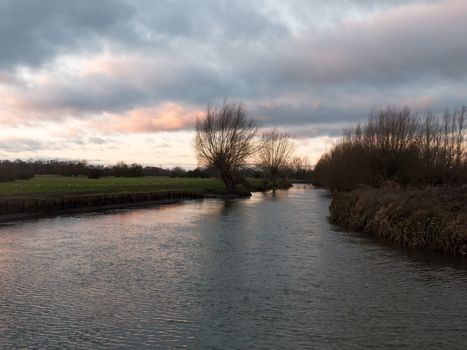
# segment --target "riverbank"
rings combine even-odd
[[[225,187],[219,179],[200,179],[155,177],[131,179],[107,178],[96,180],[91,180],[84,178],[66,178],[54,176],[39,176],[32,180],[3,184],[0,190],[12,194],[0,196],[0,221],[18,220],[34,217],[90,211],[94,211],[160,204],[174,203],[182,200],[208,198],[237,198],[250,196],[252,192],[269,191],[273,187],[265,180],[252,180],[248,188],[241,186],[236,194],[227,193]],[[291,184],[283,183],[279,188],[289,188]],[[124,189],[124,191],[117,191],[117,189]]]
[[[203,194],[198,192],[176,191],[168,191],[164,192],[115,193],[105,194],[89,194],[67,195],[59,195],[43,197],[28,197],[24,196],[0,198],[0,222],[46,216],[91,211],[97,211],[158,204],[168,204],[175,203],[182,200],[204,198]]]
[[[133,192],[151,192],[174,191],[205,192],[225,192],[225,187],[221,180],[214,178],[184,178],[161,176],[133,177],[104,177],[97,179],[90,179],[84,176],[69,177],[50,175],[37,175],[33,178],[28,180],[19,180],[12,182],[4,182],[0,183],[0,197],[7,196],[18,196],[23,195],[44,197],[49,196],[91,193],[110,193]],[[254,185],[257,182],[252,181]]]
[[[334,194],[330,208],[330,218],[331,222],[345,229],[377,236],[388,241],[396,242],[403,246],[442,252],[447,254],[465,256],[467,255],[467,187],[459,188],[450,188],[444,187],[420,189],[402,189],[396,186],[387,186],[378,189],[370,188],[364,188],[348,192],[338,192]]]

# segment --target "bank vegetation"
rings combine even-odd
[[[389,107],[385,109],[371,113],[367,124],[358,126],[351,130],[347,130],[341,140],[328,152],[320,159],[315,168],[316,182],[322,186],[337,190],[352,190],[363,184],[377,186],[387,181],[393,181],[403,186],[412,185],[422,187],[430,185],[442,185],[455,186],[467,184],[467,164],[466,129],[466,107],[450,112],[447,109],[441,119],[428,112],[424,117],[420,117],[407,108]]]
[[[319,185],[333,190],[333,198],[330,210],[331,221],[344,228],[376,235],[384,239],[397,242],[401,245],[439,251],[456,255],[467,255],[467,143],[465,123],[466,107],[451,112],[447,110],[440,118],[428,113],[421,117],[407,108],[389,107],[371,114],[367,123],[346,131],[341,140],[319,160],[315,168],[315,182]]]

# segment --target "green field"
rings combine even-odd
[[[160,191],[179,191],[184,190],[188,191],[221,193],[225,191],[225,186],[219,179],[181,178],[159,177],[123,178],[108,177],[97,179],[89,179],[86,177],[66,177],[43,175],[45,176],[36,176],[30,180],[19,180],[11,182],[0,183],[0,195],[6,195],[10,196],[30,194],[42,194],[93,193],[139,192]]]

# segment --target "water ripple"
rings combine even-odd
[[[0,348],[49,348],[113,349],[120,348],[270,348],[285,349],[311,348],[328,349],[357,348],[462,348],[467,334],[467,269],[465,264],[444,257],[422,254],[409,254],[358,235],[336,231],[326,220],[329,198],[324,191],[298,188],[287,192],[277,192],[276,196],[257,194],[251,199],[230,201],[214,200],[185,202],[181,205],[44,219],[1,226],[0,231]]]

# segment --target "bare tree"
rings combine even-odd
[[[437,185],[441,184],[452,185],[467,184],[467,131],[465,125],[465,120],[467,113],[467,108],[463,107],[452,112],[446,111],[440,118],[428,112],[423,120],[411,112],[408,108],[390,107],[371,114],[368,123],[346,132],[344,136],[331,150],[321,157],[315,168],[315,178],[319,184],[336,189],[345,190],[352,189],[361,184],[372,184],[377,185],[384,181],[396,181],[405,186],[410,184],[423,185]]]
[[[290,164],[290,168],[291,167],[294,173],[298,173],[300,170],[304,169],[304,160],[300,157],[295,157],[291,160]]]
[[[216,168],[220,173],[220,175],[229,192],[236,192],[236,181],[235,176],[238,169],[246,164],[246,160],[253,154],[255,150],[254,139],[256,135],[257,129],[255,121],[248,119],[247,115],[242,104],[238,103],[229,103],[225,102],[220,106],[208,106],[206,114],[203,119],[198,119],[196,125],[196,133],[194,141],[194,147],[197,154],[198,162],[203,166]]]
[[[294,149],[294,145],[291,138],[288,134],[280,132],[274,129],[275,130],[263,132],[261,136],[261,142],[258,154],[258,166],[269,174],[273,183],[274,188],[281,171],[290,165],[292,153]]]

